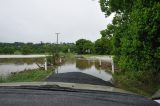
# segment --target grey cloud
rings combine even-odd
[[[54,32],[60,32],[61,34],[60,38],[60,42],[75,42],[77,39],[84,38],[88,39],[93,41],[100,37],[99,31],[105,29],[108,23],[111,23],[113,16],[109,17],[110,18],[105,18],[104,13],[101,12],[100,7],[98,1],[86,0],[0,0],[0,42],[14,42],[18,41],[25,42],[41,42],[39,41],[48,42],[55,42],[56,40]]]

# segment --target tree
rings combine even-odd
[[[27,55],[28,54],[32,54],[32,49],[28,46],[23,46],[21,50],[22,52],[22,54]]]
[[[12,47],[7,46],[2,49],[4,54],[13,54],[14,52],[14,48]]]
[[[152,84],[148,82],[160,82],[160,78],[159,80],[160,74],[160,62],[160,24],[159,26],[160,20],[160,1],[158,0],[100,0],[101,9],[105,14],[107,16],[112,15],[110,14],[115,13],[115,15],[113,19],[112,24],[109,26],[102,32],[103,36],[111,37],[111,40],[113,48],[113,52],[115,56],[114,59],[115,62],[118,66],[123,72],[132,72],[132,76],[136,77],[137,79],[149,84]],[[135,74],[137,73],[144,73],[142,74]]]
[[[77,53],[82,54],[89,54],[94,52],[94,45],[91,41],[84,39],[80,39],[76,41],[76,43]]]
[[[101,39],[97,39],[95,42],[95,53],[98,54],[102,55],[106,54],[110,54],[111,53],[111,49],[110,40],[106,39],[108,38],[102,37]]]
[[[107,17],[113,13],[115,14],[114,18],[113,19],[112,24],[108,25],[106,29],[101,32],[102,36],[105,37],[110,38],[112,43],[114,58],[114,61],[119,70],[118,72],[113,75],[114,79],[123,86],[133,88],[132,90],[138,92],[135,90],[133,90],[138,88],[139,90],[144,89],[143,87],[147,88],[152,87],[152,93],[156,91],[155,90],[159,88],[160,78],[160,23],[160,1],[158,0],[100,0],[101,10],[105,13],[106,17]],[[146,90],[147,92],[145,93],[150,93]]]

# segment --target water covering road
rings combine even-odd
[[[109,81],[112,77],[112,75],[106,71],[110,69],[110,67],[106,66],[109,64],[104,61],[102,61],[102,67],[99,67],[99,64],[97,60],[89,59],[74,59],[76,60],[71,60],[67,61],[61,65],[56,68],[55,74],[62,73],[75,72],[79,72],[94,76],[95,77],[99,78],[105,81]],[[39,67],[36,64],[36,62],[41,62],[43,65],[44,59],[44,55],[42,55],[42,57],[43,58],[39,58],[41,55],[25,55],[27,56],[19,55],[20,56],[12,55],[14,56],[9,55],[8,57],[5,55],[1,55],[0,58],[0,76],[6,76],[13,72],[18,72],[30,69],[35,69]],[[32,57],[34,58],[31,58]],[[37,60],[38,59],[40,60]]]
[[[107,81],[111,80],[112,76],[109,72],[107,72],[109,70],[110,66],[106,67],[107,63],[104,61],[101,63],[103,64],[100,68],[98,61],[89,60],[85,59],[76,59],[75,61],[67,62],[64,64],[60,66],[56,69],[56,74],[61,73],[75,72],[79,72],[83,73],[88,74],[101,79],[105,81]],[[108,67],[108,70],[107,69]]]

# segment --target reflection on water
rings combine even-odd
[[[106,70],[110,70],[111,66],[110,64],[104,61],[101,62],[101,67],[99,66],[99,62],[97,59],[96,61],[94,60],[78,59],[74,59],[76,60],[71,60],[67,61],[63,64],[57,68],[56,73],[60,73],[73,72],[80,72],[92,75],[93,76],[97,77],[106,81],[110,80],[112,78],[111,74],[106,71]],[[44,60],[43,58],[35,59],[31,58],[29,59],[24,58],[26,59],[0,59],[0,76],[6,76],[12,72],[18,72],[29,69],[35,69],[39,67],[36,64],[36,63],[43,64]]]
[[[106,71],[107,68],[106,67],[107,65],[109,70],[110,67],[107,62],[102,61],[104,62],[102,62],[103,64],[100,68],[99,63],[100,62],[91,60],[80,59],[76,59],[74,62],[70,63],[71,62],[66,62],[66,63],[62,65],[57,68],[56,73],[60,73],[73,72],[80,72],[88,74],[99,78],[106,81],[111,80],[112,76],[111,74]]]
[[[77,59],[76,62],[76,68],[78,68],[80,70],[90,69],[92,66],[93,64],[94,66],[94,62],[92,61],[87,60],[83,59]]]
[[[31,58],[26,58],[24,59],[0,59],[0,76],[6,76],[13,72],[18,72],[30,69],[35,69],[39,67],[35,64],[37,63],[41,63],[40,64],[44,61],[43,60],[42,58],[35,59]]]
[[[30,64],[29,65],[25,63],[26,64],[0,64],[0,76],[6,76],[11,73],[14,72],[19,72],[25,70],[31,69],[35,69],[39,67],[35,64],[36,63]]]

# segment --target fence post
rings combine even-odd
[[[99,61],[99,66],[103,65],[102,64],[100,58]]]
[[[114,74],[114,64],[113,57],[111,57],[111,61],[112,67],[112,74]]]
[[[62,63],[62,61],[61,56],[59,62]]]
[[[47,58],[45,58],[45,70],[47,70]]]

